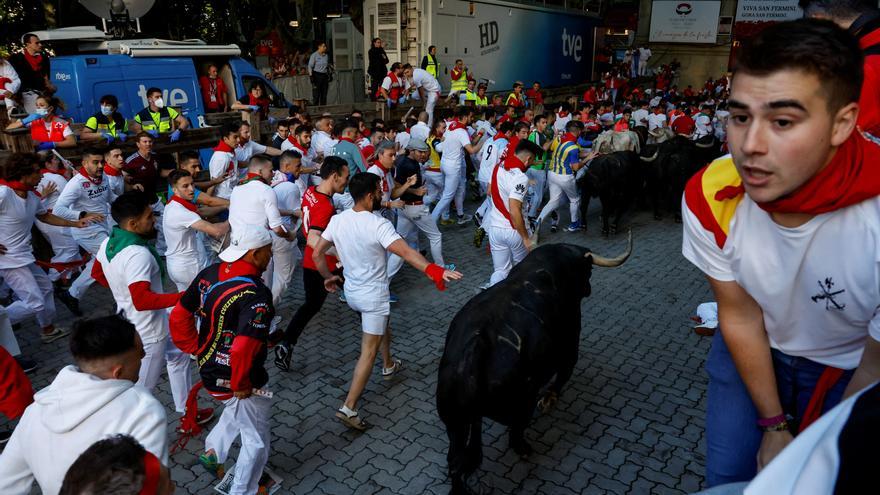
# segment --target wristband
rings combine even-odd
[[[425,270],[426,275],[433,280],[438,290],[443,291],[445,290],[445,281],[443,280],[444,268],[436,264],[431,263],[427,266]]]
[[[788,429],[787,417],[783,414],[781,414],[770,418],[759,418],[757,422],[758,427],[764,432],[779,431],[783,431]]]

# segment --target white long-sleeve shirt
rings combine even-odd
[[[110,204],[115,199],[110,186],[110,181],[105,177],[97,184],[86,177],[82,173],[78,173],[68,181],[54,205],[53,214],[71,221],[78,221],[82,212],[101,214],[105,216],[105,222],[95,223],[81,229],[75,229],[85,235],[92,235],[97,230],[104,230],[109,236],[110,228]]]
[[[6,78],[10,80],[9,82],[5,82],[5,87],[0,83],[0,90],[5,90],[16,94],[20,88],[21,82],[19,77],[13,66],[7,61],[2,61],[0,64],[0,78]],[[0,106],[7,106],[6,99],[2,98],[0,101]]]

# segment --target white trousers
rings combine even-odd
[[[21,267],[0,269],[0,275],[18,299],[5,308],[11,323],[15,324],[25,320],[31,316],[35,316],[40,327],[44,328],[53,324],[56,312],[52,284],[45,272],[33,263]]]
[[[266,271],[263,275],[263,280],[266,285],[271,288],[273,299],[273,303],[277,308],[282,298],[292,280],[294,271],[302,255],[296,242],[291,242],[277,236],[273,236],[272,259]]]
[[[479,181],[481,192],[485,195],[484,200],[481,204],[476,211],[476,213],[480,218],[485,219],[487,214],[491,211],[492,203],[491,197],[488,193],[489,188],[489,184],[483,181]]]
[[[82,296],[94,281],[91,273],[95,258],[102,242],[109,235],[105,230],[97,229],[72,229],[72,235],[77,244],[91,254],[91,260],[83,267],[83,271],[80,274],[73,282],[69,290],[70,295],[80,300]]]
[[[422,175],[426,185],[427,191],[423,199],[426,205],[430,205],[438,201],[442,194],[444,189],[444,182],[443,173],[439,171],[435,171],[425,170]]]
[[[51,263],[67,263],[80,260],[79,247],[72,235],[70,227],[63,227],[52,225],[36,220],[35,223],[38,229],[52,246],[54,255],[51,259]],[[53,267],[49,272],[49,276],[50,280],[54,281],[59,279],[62,275]],[[70,272],[70,270],[64,270],[64,272]]]
[[[569,201],[571,223],[578,222],[580,213],[579,206],[581,198],[576,183],[575,175],[564,175],[553,172],[548,172],[547,180],[549,185],[550,198],[547,204],[542,211],[539,218],[540,223],[560,206],[563,196],[567,197]]]
[[[640,60],[638,66],[638,75],[641,76],[645,76],[647,72],[647,60]]]
[[[190,285],[200,271],[199,260],[185,257],[181,259],[177,257],[166,257],[166,265],[169,278],[175,283],[178,291],[185,291]]]
[[[425,110],[428,115],[428,120],[427,125],[430,129],[433,123],[434,114],[434,110],[437,102],[440,96],[440,92],[429,91],[431,92],[427,92]]]
[[[164,255],[167,247],[165,242],[163,224],[164,204],[159,200],[158,200],[150,206],[154,214],[155,222],[155,229],[157,230],[156,249],[160,255]]]
[[[532,191],[532,197],[529,203],[529,207],[527,213],[528,217],[533,218],[537,216],[540,207],[543,200],[544,190],[546,186],[548,173],[546,169],[541,170],[537,170],[530,167],[526,172],[530,182],[534,180],[534,184],[530,188]]]
[[[454,201],[456,210],[458,215],[463,215],[464,211],[463,206],[466,189],[465,179],[462,176],[464,166],[460,163],[451,164],[447,162],[441,161],[441,169],[444,179],[443,191],[439,201],[433,211],[432,215],[435,221],[440,219],[441,215],[445,215]]]
[[[192,361],[189,356],[178,349],[170,338],[166,337],[162,341],[143,344],[145,355],[142,361],[137,384],[142,386],[151,391],[157,386],[163,363],[166,365],[171,391],[175,406],[175,410],[179,413],[184,413],[189,392],[192,387],[192,379],[190,368]]]
[[[234,441],[241,435],[241,446],[235,467],[233,484],[228,493],[232,494],[257,494],[258,484],[264,467],[268,461],[271,437],[269,420],[272,401],[268,397],[252,396],[246,399],[241,400],[234,397],[224,401],[224,409],[218,421],[205,440],[205,450],[214,450],[220,463],[225,462]]]
[[[509,228],[489,227],[487,230],[493,264],[493,272],[490,279],[490,285],[493,285],[505,279],[513,267],[524,259],[528,253],[521,236],[516,230]]]
[[[436,221],[424,205],[407,205],[399,211],[397,227],[397,232],[409,242],[415,236],[417,241],[418,231],[423,232],[429,241],[432,258],[434,263],[441,266],[445,264],[442,252],[442,235],[438,229]],[[388,273],[389,277],[393,277],[400,269],[404,263],[403,259],[396,255],[389,258]]]

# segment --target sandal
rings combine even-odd
[[[341,422],[350,428],[355,429],[360,431],[364,431],[371,427],[367,422],[360,418],[357,412],[355,410],[351,416],[341,408],[334,414],[341,420]]]
[[[397,373],[401,371],[402,367],[402,361],[399,359],[393,359],[394,365],[390,368],[382,368],[382,375],[383,379],[387,380],[391,380]]]
[[[219,461],[215,453],[204,453],[199,456],[198,461],[207,471],[211,473],[219,479],[223,478],[225,474],[225,466],[221,463]]]

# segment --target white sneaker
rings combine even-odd
[[[276,331],[277,327],[281,322],[282,318],[281,316],[275,316],[270,324],[269,333],[270,334]]]

